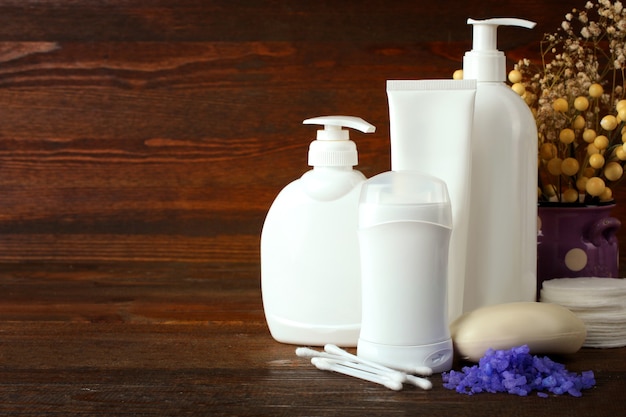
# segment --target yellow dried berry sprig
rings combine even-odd
[[[600,118],[596,117],[598,128],[603,134],[597,134],[595,129],[589,128],[585,115],[591,110],[591,116],[598,116],[598,103],[604,92],[601,84],[595,83],[589,87],[589,97],[579,96],[572,98],[571,107],[568,99],[561,97],[554,100],[552,107],[556,117],[564,117],[568,120],[566,126],[559,131],[557,143],[545,139],[541,142],[539,150],[539,197],[544,199],[570,203],[591,200],[608,201],[612,200],[612,189],[608,186],[619,182],[623,177],[626,158],[626,100],[619,101],[616,106],[616,114],[607,114]],[[512,89],[526,99],[527,90],[522,80],[521,72],[514,70],[509,73],[509,80],[512,84]]]

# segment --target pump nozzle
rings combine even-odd
[[[342,127],[347,127],[359,130],[364,133],[370,133],[375,131],[375,127],[361,118],[352,116],[322,116],[304,120],[302,124],[309,124],[324,125],[324,130],[318,130],[317,135],[318,140],[349,140],[349,134],[347,130],[342,129]]]
[[[364,133],[370,133],[375,131],[375,126],[358,117],[350,116],[323,116],[304,120],[302,124],[312,124],[323,125],[325,129],[317,131],[317,140],[312,142],[309,148],[309,165],[314,166],[353,166],[357,165],[358,159],[356,145],[349,138],[349,131],[341,128],[346,127],[356,129]]]
[[[482,20],[476,20],[469,18],[466,23],[473,25],[473,43],[472,50],[465,54],[463,69],[465,79],[475,79],[478,81],[505,81],[506,77],[506,63],[504,54],[497,49],[497,30],[498,26],[516,26],[530,29],[535,27],[536,23],[531,21],[517,18],[497,18]]]

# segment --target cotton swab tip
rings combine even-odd
[[[433,369],[427,366],[416,366],[414,369],[414,373],[418,375],[427,376],[431,376],[433,373]]]
[[[313,349],[305,347],[297,347],[295,351],[296,355],[300,357],[312,357],[319,356],[320,352],[316,351]]]
[[[403,384],[397,381],[391,380],[387,380],[389,381],[383,381],[383,385],[388,388],[395,391],[399,391],[402,390],[403,386]]]
[[[314,357],[312,358],[311,359],[311,363],[321,370],[330,371],[332,368],[332,363],[328,361],[318,357]]]
[[[406,379],[407,380],[405,381],[425,390],[430,390],[433,386],[431,381],[427,379],[418,377],[411,375],[407,375]]]

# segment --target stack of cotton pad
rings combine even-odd
[[[559,304],[569,309],[579,317],[586,324],[587,336],[583,346],[588,347],[606,348],[626,346],[626,279],[612,278],[561,278],[544,281],[541,291],[541,301]]]

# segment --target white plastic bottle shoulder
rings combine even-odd
[[[265,315],[272,337],[279,342],[306,345],[323,345],[329,343],[344,346],[356,346],[361,326],[361,303],[360,262],[357,232],[359,194],[366,176],[352,168],[358,163],[356,147],[342,126],[354,128],[366,132],[373,132],[376,128],[360,118],[344,116],[328,116],[304,120],[304,124],[322,124],[326,129],[318,131],[317,139],[311,143],[309,150],[309,164],[314,167],[282,190],[273,203],[266,217],[261,237],[261,284]]]
[[[532,28],[534,23],[519,19],[492,19],[477,21],[471,19],[467,21],[474,26],[474,38],[473,49],[464,56],[464,78],[477,80],[472,138],[472,163],[471,167],[469,239],[472,244],[468,246],[465,289],[463,309],[466,313],[482,306],[522,301],[534,301],[536,295],[537,177],[537,135],[536,124],[531,112],[521,97],[504,84],[506,73],[504,54],[496,49],[496,34],[498,25],[512,25]]]

